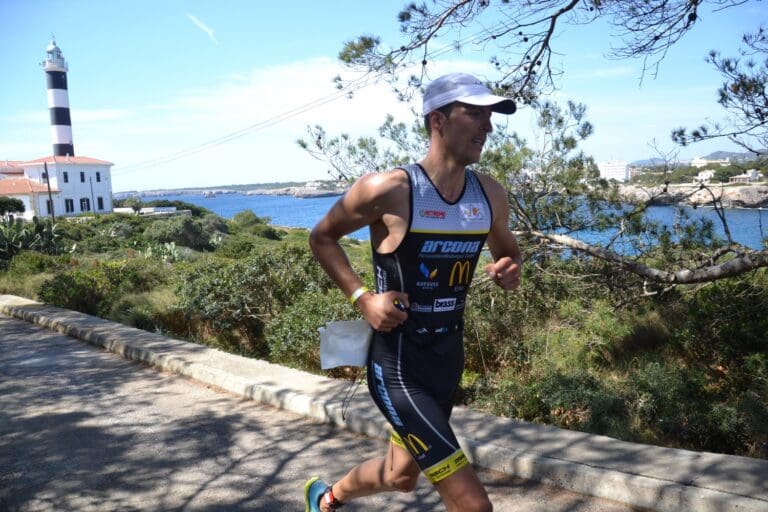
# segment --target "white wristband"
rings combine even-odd
[[[354,305],[359,298],[364,294],[370,291],[367,287],[363,286],[362,286],[357,289],[350,295],[349,300],[352,305]]]

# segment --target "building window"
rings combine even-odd
[[[81,198],[80,201],[80,208],[81,212],[87,212],[91,210],[90,201],[88,198]]]
[[[101,182],[101,179],[100,172],[97,171],[96,174],[96,180],[97,182]]]
[[[47,215],[50,215],[52,211],[52,204],[51,200],[46,200],[46,205]]]
[[[66,213],[73,213],[74,211],[74,204],[73,199],[65,199],[65,209]]]
[[[48,174],[47,171],[44,171],[42,174],[42,178],[45,180],[49,179],[48,178]]]
[[[65,171],[63,173],[63,181],[64,183],[68,183],[69,182],[68,177],[68,173],[69,172]]]
[[[80,179],[81,183],[84,183],[85,181],[85,174],[82,170],[80,173]]]
[[[98,210],[104,210],[104,205],[103,198],[101,197],[97,197],[97,206]],[[97,175],[98,177],[98,174]]]

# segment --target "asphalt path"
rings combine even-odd
[[[195,382],[138,365],[72,338],[0,314],[0,511],[304,511],[302,484],[312,474],[333,480],[362,460],[384,453],[385,443],[254,402]],[[566,512],[623,512],[636,510],[628,506],[489,471],[480,472],[497,511]],[[415,493],[382,495],[360,499],[344,507],[344,511],[433,511],[444,510],[431,486],[423,477]]]

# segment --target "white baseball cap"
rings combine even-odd
[[[435,110],[456,101],[477,106],[490,106],[492,111],[504,114],[513,114],[516,110],[516,105],[512,99],[492,94],[491,90],[475,77],[465,73],[452,73],[437,78],[427,86],[423,99],[422,115],[426,115]]]

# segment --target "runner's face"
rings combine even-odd
[[[445,122],[443,135],[445,139],[447,148],[459,162],[465,165],[476,163],[479,159],[488,134],[492,131],[492,125],[490,121],[492,112],[490,107],[476,106],[458,103],[451,111]]]

